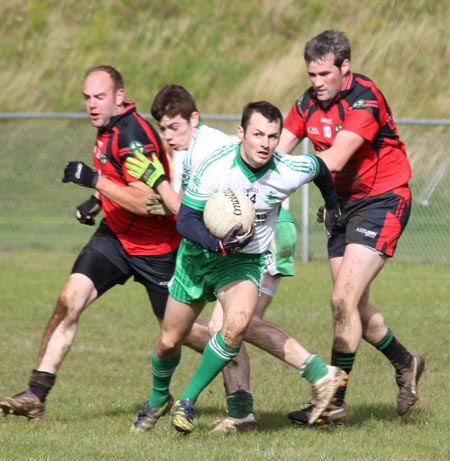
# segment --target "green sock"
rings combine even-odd
[[[152,390],[149,399],[149,404],[150,408],[156,408],[162,406],[167,400],[169,396],[169,387],[173,374],[181,359],[181,352],[176,356],[164,361],[159,361],[152,353]]]
[[[205,348],[200,362],[188,386],[181,396],[181,400],[189,399],[195,402],[202,391],[220,372],[231,359],[239,353],[240,347],[234,348],[227,347],[219,331],[215,336],[210,339]]]
[[[231,393],[227,396],[228,414],[231,417],[241,419],[247,417],[251,413],[253,413],[253,397],[250,391],[241,390]]]
[[[325,362],[316,355],[310,355],[305,362],[300,368],[300,375],[308,381],[309,383],[314,384],[328,373],[328,370]]]

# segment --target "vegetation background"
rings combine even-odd
[[[0,3],[0,112],[83,112],[81,85],[86,68],[105,62],[122,70],[130,99],[135,100],[141,112],[147,112],[154,94],[167,82],[181,83],[191,90],[203,114],[238,114],[246,101],[267,98],[285,111],[308,85],[302,55],[305,40],[327,28],[344,29],[352,43],[353,57],[352,70],[372,76],[385,94],[397,118],[449,118],[450,9],[444,0],[352,0],[330,1],[263,0],[229,1],[147,0],[7,0]],[[440,267],[393,263],[387,266],[371,291],[376,305],[381,305],[390,325],[404,343],[427,358],[427,371],[421,384],[421,399],[411,417],[401,421],[394,412],[396,389],[392,369],[383,357],[362,343],[349,389],[348,425],[340,429],[295,430],[285,416],[308,398],[309,387],[288,367],[250,346],[255,407],[262,429],[259,434],[211,435],[208,426],[225,413],[222,382],[218,378],[201,396],[195,433],[183,439],[169,429],[167,418],[147,437],[135,438],[127,432],[149,390],[150,350],[157,328],[143,289],[132,283],[113,289],[84,313],[78,338],[58,377],[44,420],[37,425],[12,417],[0,420],[0,461],[173,459],[262,460],[270,459],[449,460],[448,428],[450,421],[448,368],[449,294],[448,245],[439,246]],[[0,176],[0,396],[23,389],[35,361],[40,339],[56,298],[67,277],[76,254],[93,230],[74,222],[73,205],[86,199],[86,189],[60,185],[61,164],[78,150],[87,152],[83,160],[88,162],[93,140],[93,129],[85,121],[43,124],[6,122],[1,124],[2,155]],[[287,327],[321,357],[329,358],[332,325],[328,305],[330,285],[326,262],[315,262],[297,265],[297,276],[283,282],[266,318]],[[411,157],[417,169],[432,171],[449,152],[443,136],[437,150],[429,142],[440,137],[421,129],[417,138],[411,137]],[[442,193],[434,209],[433,232],[447,234],[449,193]],[[187,350],[174,382],[174,394],[180,393],[199,357]],[[415,213],[418,218],[412,229],[425,232],[424,242],[434,241],[429,231],[430,215]],[[406,247],[408,255],[433,250],[415,239]],[[61,234],[60,251],[48,251]],[[323,234],[317,244],[323,253]],[[423,152],[435,154],[429,162]],[[8,246],[12,238],[17,247]]]
[[[239,114],[243,105],[250,100],[268,99],[286,112],[293,101],[308,86],[302,55],[305,42],[314,35],[330,28],[346,31],[352,45],[352,70],[372,76],[386,96],[397,118],[449,118],[450,90],[448,74],[450,55],[450,9],[446,0],[342,0],[338,2],[285,0],[231,0],[225,1],[203,0],[63,0],[5,0],[0,4],[0,85],[2,89],[0,111],[63,112],[83,111],[81,89],[84,72],[89,66],[106,63],[116,66],[123,73],[130,98],[136,101],[141,112],[147,112],[153,97],[164,84],[173,81],[186,86],[194,95],[202,113]]]

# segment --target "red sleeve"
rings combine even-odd
[[[168,159],[164,146],[156,130],[144,119],[137,114],[134,114],[134,123],[130,123],[127,130],[123,130],[121,134],[118,149],[118,153],[120,160],[123,174],[127,182],[134,182],[138,180],[131,176],[128,172],[125,166],[125,160],[127,156],[132,155],[132,151],[130,146],[136,143],[140,143],[142,153],[148,157],[155,153],[163,165],[166,177],[169,182],[171,178],[171,174],[169,166]]]
[[[359,135],[367,141],[371,143],[380,129],[380,127],[372,112],[372,108],[364,106],[360,108],[350,110],[343,123],[342,130],[349,131]]]

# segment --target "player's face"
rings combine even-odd
[[[262,168],[269,162],[279,142],[281,129],[280,123],[271,122],[258,112],[254,112],[251,116],[247,127],[245,133],[242,127],[238,127],[238,136],[241,141],[240,152],[241,156],[245,162],[254,168]]]
[[[195,134],[199,121],[199,114],[195,111],[191,116],[189,120],[187,120],[180,115],[170,118],[167,115],[162,117],[158,124],[162,134],[171,148],[176,151],[187,150]]]
[[[113,82],[108,73],[101,71],[97,71],[87,76],[84,83],[83,92],[85,108],[91,122],[96,128],[106,127],[110,122],[111,117],[120,113],[124,98],[124,90],[122,89],[115,91]]]
[[[344,78],[349,69],[349,61],[345,60],[340,69],[334,63],[334,54],[329,54],[322,59],[309,62],[306,65],[309,78],[316,93],[318,99],[322,104],[325,107],[329,106],[335,99],[342,87]]]

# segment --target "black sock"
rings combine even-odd
[[[356,353],[345,353],[339,352],[333,349],[331,359],[331,365],[338,367],[344,370],[348,375],[351,371],[355,360]]]
[[[41,402],[45,402],[46,397],[55,383],[56,375],[54,374],[36,370],[33,370],[31,376],[29,383],[29,387],[32,392],[39,398]]]
[[[339,352],[333,349],[332,352],[331,365],[336,366],[344,370],[348,374],[350,374],[356,357],[356,353],[345,353]],[[333,402],[336,406],[340,406],[344,405],[347,388],[347,381],[345,381],[345,384],[339,386],[335,393]]]
[[[381,341],[374,345],[374,347],[385,355],[393,365],[397,371],[409,367],[411,363],[413,357],[406,349],[396,338],[392,333],[389,328],[386,335]]]

